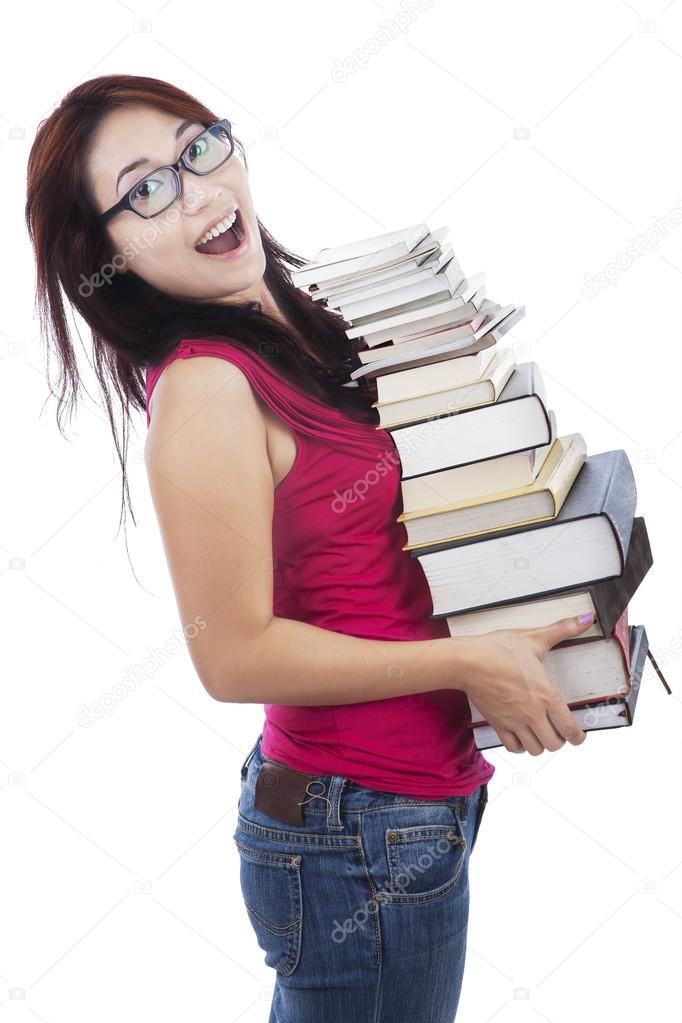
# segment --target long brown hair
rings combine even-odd
[[[146,410],[144,369],[161,361],[184,337],[199,336],[242,344],[273,365],[284,376],[311,395],[361,421],[379,424],[371,403],[376,400],[376,386],[370,382],[348,387],[349,373],[361,364],[356,354],[364,342],[347,340],[347,321],[292,284],[290,269],[308,261],[277,242],[258,219],[266,263],[263,280],[294,332],[261,310],[259,303],[215,304],[173,297],[152,286],[134,273],[114,273],[107,287],[82,288],[113,256],[111,242],[99,222],[87,181],[85,162],[91,138],[103,117],[112,109],[128,104],[143,104],[209,125],[220,118],[191,95],[160,79],[128,75],[108,75],[89,80],[73,88],[46,120],[41,121],[29,155],[27,178],[26,223],[36,260],[36,303],[42,339],[46,343],[49,392],[58,399],[56,419],[62,433],[62,417],[76,407],[82,382],[64,308],[63,295],[87,324],[91,335],[94,368],[108,416],[122,473],[122,516],[126,499],[134,522],[125,467],[131,409]],[[60,371],[58,396],[49,380],[50,350],[55,352]],[[115,415],[115,402],[120,412],[120,438]],[[243,144],[235,139],[246,164]]]

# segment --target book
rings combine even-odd
[[[423,286],[425,295],[443,289],[445,279],[449,282],[449,289],[460,284],[464,277],[451,245],[434,249],[418,266],[400,267],[400,273],[392,272],[389,276],[385,273],[370,275],[327,292],[326,304],[330,308],[339,310],[344,317],[351,320],[368,312],[391,308],[393,303],[405,304],[405,296],[411,293],[413,298],[419,294],[411,290]]]
[[[426,224],[420,224],[397,232],[377,236],[346,245],[328,248],[320,251],[316,259],[302,267],[291,271],[292,282],[298,287],[330,281],[357,272],[373,270],[394,265],[410,257],[410,253],[430,234]]]
[[[648,638],[644,625],[628,627],[630,672],[627,685],[618,686],[622,691],[605,700],[569,708],[576,725],[586,732],[621,727],[627,727],[633,724],[637,700],[648,650]],[[473,735],[477,749],[482,750],[498,747],[503,745],[494,727],[489,724],[473,726]]]
[[[402,401],[453,387],[463,386],[478,381],[500,350],[493,343],[479,348],[478,352],[454,357],[450,352],[448,358],[437,362],[426,362],[421,366],[403,369],[398,372],[393,371],[377,376],[377,388],[378,400],[375,406]]]
[[[452,357],[450,352],[448,358],[437,362],[426,362],[421,366],[384,374],[377,376],[377,387],[378,401],[374,403],[375,407],[403,401],[454,387],[459,387],[479,381],[491,363],[500,352],[493,343],[479,348],[478,352],[465,356]]]
[[[430,421],[425,428],[423,418],[410,425],[390,430],[400,457],[404,479],[447,468],[492,458],[550,443],[552,426],[547,405],[543,378],[536,363],[528,362],[517,365],[496,402],[480,407],[438,417]]]
[[[484,609],[451,616],[439,615],[433,617],[445,617],[451,636],[475,636],[502,629],[527,629],[542,628],[563,618],[591,613],[596,617],[591,626],[570,642],[579,643],[594,637],[602,638],[611,634],[618,619],[630,602],[654,562],[644,518],[639,516],[634,518],[625,566],[621,575],[586,586],[573,587],[531,600],[524,599],[490,606]]]
[[[392,298],[402,298],[402,293],[408,288],[431,281],[440,273],[447,270],[448,274],[461,280],[464,276],[451,245],[435,246],[429,240],[422,244],[430,246],[425,250],[425,259],[416,258],[421,252],[421,245],[410,254],[410,258],[394,265],[368,274],[356,274],[342,281],[333,281],[328,285],[311,293],[314,301],[324,301],[328,308],[337,310],[352,322],[352,316],[346,316],[346,308],[351,304],[372,300],[378,302],[383,301],[388,309]]]
[[[410,550],[410,556],[419,558],[430,588],[434,615],[459,613],[522,597],[529,598],[582,584],[589,584],[622,574],[627,556],[636,503],[636,489],[632,468],[624,450],[619,449],[589,456],[584,462],[558,515],[552,521],[510,528],[494,535],[451,541]]]
[[[514,526],[529,525],[556,518],[560,511],[586,458],[586,445],[582,435],[575,433],[555,440],[538,476],[529,486],[448,503],[421,511],[401,514],[397,518],[406,525],[408,542],[402,549],[409,550],[429,546],[436,542],[453,540],[487,534]]]
[[[497,349],[479,379],[443,390],[439,389],[400,401],[384,402],[375,402],[380,418],[380,428],[388,429],[398,427],[410,422],[446,412],[455,412],[471,407],[475,407],[494,402],[500,395],[515,368],[516,360],[512,348]]]
[[[389,396],[391,384],[379,384],[380,380],[426,366],[432,366],[439,362],[453,362],[459,367],[461,359],[469,359],[469,363],[484,367],[493,356],[494,352],[479,360],[472,358],[496,344],[493,330],[488,330],[477,340],[470,340],[476,334],[467,324],[465,333],[459,338],[451,338],[445,341],[423,346],[422,351],[409,348],[404,353],[402,344],[385,346],[366,352],[357,352],[361,359],[363,355],[372,355],[376,357],[363,366],[358,366],[351,374],[351,380],[358,380],[361,376],[366,380],[376,379],[376,393]],[[375,358],[382,352],[391,352],[381,359]],[[458,368],[451,370],[448,366],[448,371],[459,372]]]
[[[413,380],[418,381],[419,374],[408,374],[410,370],[441,362],[465,357],[480,342],[484,342],[478,350],[495,343],[524,312],[523,306],[520,311],[511,306],[499,307],[483,318],[477,317],[466,324],[433,334],[422,340],[419,348],[415,348],[413,343],[395,343],[384,349],[378,349],[368,353],[374,358],[351,372],[351,380],[362,377],[377,378],[378,388],[395,386],[394,382],[381,385],[380,380],[385,376],[396,376],[398,381],[406,381],[419,392],[419,388]],[[378,358],[382,351],[386,352],[383,359]],[[404,387],[406,397],[411,391]],[[406,375],[398,378],[398,373]]]
[[[435,310],[427,306],[408,316],[394,318],[389,327],[362,336],[362,340],[369,350],[383,344],[399,342],[403,340],[411,340],[422,336],[428,331],[465,324],[471,321],[473,329],[477,329],[483,319],[483,308],[488,301],[485,286],[483,283],[466,303],[453,309],[448,305],[443,309]],[[477,317],[480,317],[479,323],[475,322]],[[399,324],[396,319],[402,320]]]
[[[397,287],[378,289],[373,295],[363,297],[357,296],[335,300],[333,307],[338,308],[344,318],[360,324],[369,319],[373,319],[379,316],[388,317],[396,314],[403,309],[413,308],[416,302],[434,301],[438,298],[448,298],[456,294],[461,288],[465,280],[465,276],[453,255],[435,274],[427,275],[411,283],[404,281]]]
[[[449,259],[455,258],[451,243],[444,243],[450,230],[446,227],[431,232],[402,259],[389,266],[350,273],[323,283],[309,286],[308,293],[313,301],[323,301],[331,308],[336,308],[333,304],[336,298],[373,291],[377,287],[399,287],[404,279],[412,279],[421,272],[432,272]]]
[[[524,306],[498,304],[486,295],[486,273],[466,274],[447,239],[447,227],[431,232],[424,224],[327,250],[291,274],[296,284],[309,289],[308,296],[338,311],[353,353],[347,386],[372,388],[379,429],[390,432],[401,462],[402,509],[398,518],[407,541],[403,548],[420,561],[432,596],[432,618],[446,617],[450,636],[482,635],[503,628],[532,629],[591,611],[596,621],[579,635],[552,648],[544,658],[580,727],[596,730],[631,724],[644,659],[648,656],[667,691],[671,692],[651,653],[644,626],[628,626],[628,604],[653,562],[643,517],[636,517],[636,489],[631,465],[622,449],[588,456],[585,440],[578,432],[557,435],[556,417],[547,402],[542,374],[535,362],[517,363],[514,351],[498,344],[525,314]],[[479,750],[502,744],[470,700],[472,733]]]
[[[602,638],[595,638],[581,644],[555,646],[544,655],[544,662],[548,675],[557,687],[569,708],[605,701],[612,698],[627,695],[630,683],[630,667],[627,643],[627,608],[620,617],[612,635]],[[468,698],[472,727],[489,723],[470,698]]]
[[[439,295],[414,300],[396,312],[382,313],[355,321],[355,325],[345,331],[347,338],[352,339],[366,336],[379,331],[390,330],[400,326],[423,318],[424,310],[430,308],[433,314],[446,311],[454,312],[473,299],[485,282],[485,273],[478,273],[468,278],[464,278],[455,293],[444,298]]]
[[[476,313],[459,322],[457,313],[456,321],[445,327],[431,327],[415,335],[411,334],[391,340],[373,348],[369,347],[358,351],[360,362],[369,369],[365,375],[371,375],[374,368],[369,364],[378,363],[386,364],[381,372],[385,374],[401,370],[404,363],[414,364],[411,360],[418,360],[423,349],[441,349],[450,341],[466,340],[467,345],[473,345],[471,338],[485,322],[493,326],[492,314],[500,311],[502,307],[488,299],[484,299],[481,309]],[[469,307],[467,303],[462,309]],[[509,306],[510,311],[515,307]]]
[[[487,496],[530,486],[536,479],[553,446],[557,434],[555,413],[551,409],[547,411],[551,423],[550,440],[547,444],[517,452],[401,480],[403,514],[427,510],[440,504],[455,503],[459,500],[483,499]]]

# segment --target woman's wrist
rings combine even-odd
[[[477,637],[459,636],[440,639],[435,642],[435,652],[436,664],[435,679],[424,689],[455,689],[467,693],[469,688],[477,674],[477,662],[480,658],[480,646],[476,641]]]

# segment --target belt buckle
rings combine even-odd
[[[315,776],[296,771],[278,762],[264,758],[259,770],[256,781],[254,803],[256,809],[284,823],[298,825],[304,825],[304,821],[302,804],[307,794],[307,785]]]

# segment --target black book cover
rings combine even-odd
[[[610,636],[616,623],[637,590],[653,563],[653,559],[644,517],[634,517],[628,551],[623,574],[588,585],[582,584],[552,592],[553,598],[587,590],[589,591],[595,611],[597,621],[601,628],[604,638]],[[536,594],[534,598],[524,596],[507,601],[501,601],[488,606],[488,608],[528,603],[543,596]],[[578,638],[566,641],[567,645],[590,641],[592,637]],[[435,618],[443,618],[452,617],[452,613],[442,612],[431,616]],[[454,617],[458,617],[462,613],[458,612]]]

